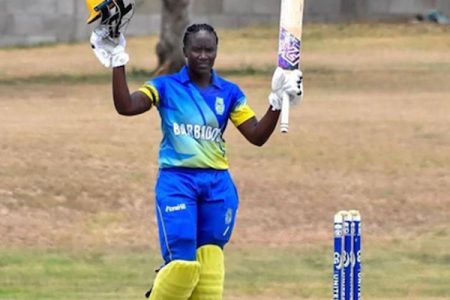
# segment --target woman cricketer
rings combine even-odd
[[[261,146],[268,140],[275,128],[280,114],[283,92],[288,94],[292,105],[301,100],[303,92],[302,75],[300,71],[285,72],[277,67],[272,78],[272,91],[269,96],[269,108],[259,122],[248,104],[246,97],[238,85],[222,78],[213,68],[217,53],[219,40],[214,28],[207,24],[193,24],[186,29],[183,40],[183,48],[186,64],[178,73],[156,77],[148,81],[137,91],[130,94],[126,79],[125,65],[130,59],[125,51],[125,38],[121,34],[118,45],[112,45],[94,31],[91,37],[91,43],[95,54],[102,64],[113,69],[113,96],[115,108],[119,114],[129,116],[141,114],[154,107],[158,110],[161,120],[162,138],[158,157],[159,173],[155,188],[155,201],[161,251],[165,263],[157,274],[150,295],[150,300],[222,300],[224,281],[224,258],[223,249],[232,234],[239,202],[237,191],[229,172],[225,141],[223,135],[229,120],[250,143]]]

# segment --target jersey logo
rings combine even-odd
[[[182,203],[180,204],[175,205],[177,206],[166,206],[165,211],[167,213],[175,212],[177,211],[186,210],[187,208],[186,204]]]
[[[228,208],[226,212],[225,219],[225,224],[229,225],[232,221],[233,217],[233,210],[230,208]]]
[[[215,108],[217,114],[222,116],[225,110],[224,99],[220,97],[216,97]]]

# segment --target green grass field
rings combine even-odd
[[[363,218],[363,298],[368,300],[391,299],[429,300],[450,298],[450,130],[450,28],[427,25],[369,24],[335,25],[305,25],[302,67],[305,77],[305,99],[301,106],[291,110],[291,127],[288,135],[275,134],[264,148],[250,146],[231,125],[226,134],[232,173],[240,192],[241,204],[236,229],[226,251],[226,280],[225,299],[330,299],[332,291],[332,217],[340,209],[359,209]],[[99,66],[87,43],[0,49],[0,226],[0,299],[62,299],[141,299],[154,278],[154,270],[160,263],[153,207],[153,186],[156,174],[156,157],[160,138],[159,119],[154,111],[132,118],[117,116],[112,105],[109,71]],[[219,73],[240,84],[259,117],[267,110],[267,95],[276,54],[277,31],[275,27],[218,31],[221,41],[217,66]],[[136,89],[146,80],[156,64],[153,50],[157,37],[128,38],[128,49],[131,59],[128,69],[130,89]]]
[[[0,267],[2,271],[0,294],[1,299],[139,299],[150,284],[153,277],[152,268],[158,265],[159,260],[148,251],[106,250],[85,251],[63,250],[34,251],[30,250],[0,250]],[[450,232],[444,228],[429,233],[391,240],[387,242],[365,245],[363,259],[364,297],[368,299],[449,299],[448,283],[450,276],[450,256],[448,250],[450,246]],[[331,255],[329,246],[311,246],[302,248],[259,248],[233,249],[229,251],[226,261],[227,265],[226,299],[250,299],[255,296],[265,299],[330,299],[330,290]]]

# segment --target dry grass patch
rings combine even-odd
[[[241,192],[240,219],[234,237],[236,243],[256,244],[263,243],[294,245],[330,241],[330,217],[338,209],[352,207],[360,209],[364,217],[366,232],[375,236],[395,229],[408,231],[440,225],[448,221],[450,208],[448,167],[450,163],[450,136],[447,129],[450,123],[449,84],[448,29],[430,26],[370,25],[328,26],[312,25],[305,29],[304,62],[306,97],[302,106],[291,111],[291,132],[287,135],[276,134],[264,149],[252,147],[231,127],[227,133],[232,172]],[[0,101],[1,121],[0,203],[2,239],[7,245],[33,244],[43,246],[94,244],[149,246],[157,241],[152,208],[157,149],[160,138],[159,121],[155,111],[132,119],[118,116],[113,110],[108,72],[99,66],[86,43],[72,45],[59,45],[28,49],[0,49],[2,77]],[[244,73],[228,76],[243,87],[258,115],[264,114],[274,52],[276,27],[221,32],[221,47],[218,68],[230,73],[243,68]],[[156,65],[150,50],[156,42],[155,38],[129,38],[130,69]],[[130,78],[133,90],[146,79],[140,76]],[[38,83],[27,82],[31,75]]]

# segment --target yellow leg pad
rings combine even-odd
[[[224,257],[222,249],[220,247],[213,245],[207,245],[200,247],[197,251],[197,259],[201,266],[200,271],[200,279],[189,300],[221,300],[223,296],[224,277],[225,273],[224,266]]]
[[[187,300],[198,282],[199,276],[200,265],[198,261],[192,261],[174,260],[162,268],[158,273],[153,286],[149,300]]]

